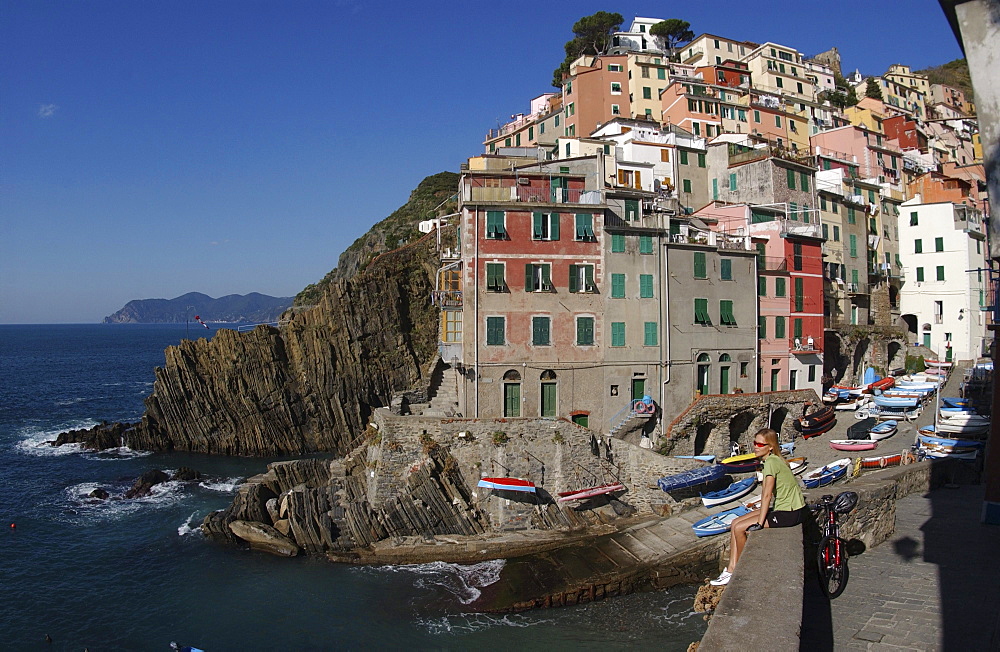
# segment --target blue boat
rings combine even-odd
[[[918,429],[918,440],[923,444],[929,444],[939,446],[944,446],[958,448],[979,448],[984,445],[984,441],[949,438],[937,436],[935,428],[932,425]]]
[[[941,397],[941,401],[947,408],[972,409],[972,402],[968,399],[957,397]]]
[[[727,472],[726,468],[720,465],[710,465],[658,479],[658,485],[661,490],[668,492],[691,487],[717,480],[723,477]]]
[[[880,407],[916,407],[919,402],[919,398],[915,396],[879,395],[875,395],[873,399],[875,404]]]
[[[871,440],[881,440],[890,437],[896,433],[898,428],[898,422],[894,420],[887,420],[870,428],[868,432]]]
[[[701,496],[703,504],[707,507],[711,507],[723,504],[744,496],[755,488],[757,481],[755,474],[744,479],[734,482],[728,487],[722,490],[706,493]]]
[[[806,488],[815,488],[822,487],[837,481],[844,477],[851,465],[851,461],[847,457],[826,465],[807,474],[802,478]]]
[[[714,462],[716,459],[716,455],[677,455],[673,457],[684,459],[694,459],[710,463]]]
[[[729,531],[732,523],[735,519],[750,512],[751,510],[742,505],[733,508],[708,517],[699,521],[692,525],[693,532],[699,537],[709,536],[724,533]]]

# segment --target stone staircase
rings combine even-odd
[[[420,411],[423,416],[455,417],[461,415],[459,411],[458,392],[459,375],[454,367],[445,364],[441,368],[441,377],[436,387],[432,387],[433,395],[429,404]]]

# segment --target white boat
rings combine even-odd
[[[960,422],[956,422],[952,419],[939,419],[937,426],[937,432],[949,434],[974,435],[984,434],[988,432],[990,428],[990,422],[970,422],[966,423]]]
[[[866,394],[843,401],[835,403],[834,408],[835,410],[844,411],[852,411],[870,405],[872,400],[871,395]]]
[[[889,438],[897,432],[898,426],[898,422],[894,420],[887,420],[869,429],[869,435],[870,439],[877,441]]]

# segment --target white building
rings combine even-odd
[[[982,214],[973,207],[949,202],[923,203],[919,194],[900,205],[899,230],[900,259],[905,270],[905,284],[901,287],[900,300],[901,317],[907,322],[912,340],[933,350],[942,359],[966,360],[975,359],[988,353],[987,331],[988,277],[986,270],[987,249]]]

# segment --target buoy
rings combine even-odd
[[[16,529],[16,525],[15,523],[11,523],[10,525],[11,529]]]

